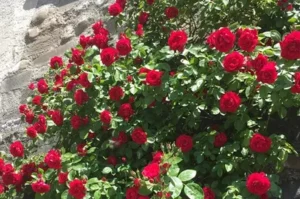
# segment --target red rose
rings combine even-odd
[[[88,88],[92,85],[91,84],[88,79],[88,74],[84,72],[85,73],[80,74],[80,76],[78,78],[77,82],[83,86],[84,88]]]
[[[1,194],[5,192],[5,188],[1,183],[0,185],[0,194]]]
[[[26,133],[28,136],[28,137],[32,138],[36,138],[37,136],[37,131],[34,126],[29,126],[28,128],[27,126]]]
[[[143,29],[143,25],[142,24],[138,24],[137,27],[137,28],[136,32],[135,32],[137,36],[142,37],[144,33]]]
[[[109,41],[108,35],[104,34],[98,34],[94,35],[94,36],[92,40],[92,43],[98,47],[100,49],[102,49],[107,48],[108,44],[108,39]]]
[[[48,86],[47,82],[43,79],[42,79],[38,81],[37,86],[38,90],[41,94],[48,93]]]
[[[165,10],[165,14],[168,19],[176,18],[177,17],[179,12],[177,8],[172,6],[173,7],[167,7]]]
[[[273,84],[276,80],[278,75],[276,69],[276,62],[268,62],[261,70],[257,71],[256,76],[257,74],[257,81],[259,81],[263,83]]]
[[[152,5],[154,2],[154,0],[147,0],[147,3],[148,5]]]
[[[74,99],[77,105],[82,105],[87,102],[89,98],[88,94],[81,89],[77,90],[76,91],[74,94]]]
[[[141,12],[138,20],[139,22],[139,24],[145,25],[147,22],[149,17],[149,13],[143,12]]]
[[[247,177],[246,186],[249,192],[251,193],[259,196],[265,194],[270,189],[271,185],[269,178],[267,177],[265,173],[261,172],[259,173],[253,173],[251,174]]]
[[[31,180],[32,179],[31,175],[33,174],[31,173],[37,172],[37,168],[35,163],[33,162],[25,164],[24,164],[21,169],[21,171],[23,175],[23,177],[25,177],[27,182],[27,180]]]
[[[61,57],[55,56],[51,58],[50,62],[50,66],[52,69],[56,69],[63,66],[63,61]]]
[[[114,156],[109,156],[107,159],[107,163],[111,165],[116,166],[117,162],[117,158]]]
[[[80,128],[82,124],[82,120],[80,116],[76,115],[75,115],[71,117],[71,122],[72,128],[76,130]]]
[[[223,112],[227,112],[232,113],[236,112],[239,107],[241,103],[241,99],[237,93],[230,91],[222,95],[220,101],[220,110]]]
[[[170,49],[176,51],[177,49],[180,53],[181,52],[184,50],[185,45],[187,42],[188,37],[185,31],[181,31],[179,30],[177,31],[172,31],[170,35],[168,40],[168,44],[170,48]]]
[[[112,87],[109,91],[109,96],[111,100],[116,101],[120,101],[121,99],[124,95],[123,89],[122,88],[118,86],[116,86]]]
[[[204,195],[204,199],[215,199],[215,195],[213,191],[208,187],[204,187],[203,190]]]
[[[102,34],[107,35],[109,34],[108,30],[103,27],[103,22],[101,21],[96,22],[95,24],[93,24],[92,28],[94,32],[95,36],[97,34]]]
[[[142,175],[145,177],[150,178],[148,179],[158,178],[160,173],[160,168],[158,163],[151,163],[146,166],[144,168],[142,172]]]
[[[235,51],[227,55],[226,56],[223,61],[223,64],[225,71],[230,72],[235,72],[242,68],[244,61],[244,56],[238,52]]]
[[[96,137],[96,133],[90,132],[88,134],[88,138],[91,139],[95,138]]]
[[[58,176],[58,183],[61,184],[65,184],[68,180],[68,172],[60,172]]]
[[[116,4],[117,3],[124,9],[126,4],[126,0],[116,0]]]
[[[107,48],[106,48],[101,51],[100,55],[102,63],[106,66],[111,66],[118,58],[118,52],[115,48],[111,47]]]
[[[78,144],[76,148],[78,155],[83,156],[85,156],[87,153],[86,144],[85,143],[81,143],[79,144]]]
[[[255,59],[251,61],[251,65],[255,70],[256,71],[260,71],[268,62],[268,58],[265,56],[261,54],[259,54]]]
[[[72,48],[72,58],[71,58],[73,62],[77,64],[77,65],[81,65],[84,64],[84,61],[82,57],[83,53],[83,52],[77,49]]]
[[[193,146],[193,141],[192,137],[184,134],[183,134],[178,137],[177,138],[175,143],[177,147],[181,149],[182,152],[187,152],[191,150]]]
[[[37,181],[31,184],[32,190],[36,193],[45,193],[50,191],[50,185],[45,183],[44,181],[40,179],[40,180]]]
[[[19,107],[19,112],[21,113],[25,113],[28,108],[26,104],[21,104]]]
[[[124,56],[128,55],[131,51],[132,49],[131,44],[131,40],[129,38],[125,37],[121,38],[118,42],[117,40],[116,46],[117,51],[118,50],[119,55]]]
[[[23,145],[20,141],[16,141],[11,144],[9,150],[10,148],[10,153],[15,157],[23,157],[24,155],[24,149]]]
[[[152,162],[160,163],[163,156],[164,155],[162,151],[158,151],[152,154],[152,160],[153,158]]]
[[[142,128],[138,127],[134,129],[131,135],[132,140],[136,143],[139,144],[145,144],[147,141],[147,135]]]
[[[130,82],[132,82],[133,81],[133,77],[130,75],[127,76],[127,81]]]
[[[33,125],[34,127],[37,132],[37,133],[42,134],[44,134],[46,132],[47,128],[47,127],[46,123],[41,122],[37,122]]]
[[[152,70],[148,72],[146,76],[146,83],[151,86],[160,86],[162,82],[161,77],[162,79],[163,72],[158,71],[154,70]]]
[[[118,115],[124,119],[126,121],[128,121],[134,113],[134,110],[132,108],[130,103],[125,103],[121,105],[118,111]]]
[[[53,112],[52,110],[51,118],[56,125],[58,126],[62,126],[63,124],[63,119],[64,119],[62,114],[60,110],[54,110]]]
[[[34,90],[35,86],[34,83],[30,83],[28,86],[28,87],[30,90]]]
[[[59,151],[57,150],[51,149],[46,155],[44,159],[44,161],[50,169],[51,168],[56,169],[60,169],[61,167],[61,155]]]
[[[27,123],[32,124],[35,116],[34,115],[33,111],[32,110],[28,110],[25,114],[25,119]]]
[[[215,147],[220,147],[224,146],[227,141],[227,137],[225,133],[223,132],[221,133],[219,133],[215,136],[214,143],[213,143]]]
[[[126,191],[126,199],[138,199],[139,194],[138,193],[139,190],[138,187],[131,187],[130,189],[129,187]]]
[[[59,75],[56,75],[55,78],[55,82],[52,90],[55,91],[60,91],[60,89],[63,85],[63,77]]]
[[[75,179],[74,180],[70,182],[69,187],[69,191],[68,191],[70,195],[74,197],[76,199],[83,199],[85,197],[86,193],[86,189],[83,180]]]
[[[258,43],[258,33],[256,29],[252,30],[252,29],[245,28],[247,29],[242,30],[238,40],[238,44],[241,49],[247,52],[253,52]]]
[[[110,124],[111,123],[112,115],[111,117],[111,112],[107,110],[105,110],[101,112],[100,116],[100,120],[105,124]]]
[[[262,135],[258,133],[255,133],[250,140],[250,149],[255,152],[260,153],[265,153],[269,151],[271,147],[272,143],[272,140],[268,137]]]
[[[300,93],[300,72],[296,72],[294,75],[294,80],[295,82],[291,89],[291,92],[294,93]]]
[[[22,183],[22,175],[18,173],[12,172],[4,172],[2,176],[2,178],[3,184],[8,186],[9,185],[21,185]]]
[[[119,3],[115,3],[111,5],[110,5],[108,9],[109,14],[112,16],[116,16],[120,14],[122,11],[123,13],[123,9],[122,7]]]
[[[215,46],[218,51],[223,52],[227,52],[231,50],[233,48],[235,40],[235,35],[231,32],[229,28],[225,27],[222,28],[216,31],[214,36],[215,38]]]
[[[149,73],[151,70],[147,68],[143,67],[139,69],[138,73],[139,75],[145,73]]]
[[[67,92],[68,91],[74,90],[73,89],[78,83],[78,81],[74,79],[71,79],[71,81],[67,83],[66,88]]]
[[[210,48],[214,48],[215,47],[216,37],[215,39],[216,35],[215,37],[216,33],[215,35],[216,32],[211,33],[208,37],[207,36],[206,42],[209,46]]]
[[[262,195],[261,194],[260,199],[269,199],[268,194],[266,193]]]
[[[300,58],[300,31],[294,31],[289,34],[285,36],[283,41],[281,43],[280,41],[281,51],[281,56],[286,59],[289,60],[295,60]]]
[[[89,45],[91,41],[91,37],[90,36],[80,35],[79,43],[82,47],[84,49]]]
[[[112,139],[115,143],[116,146],[122,146],[120,145],[124,144],[128,142],[128,140],[127,136],[125,132],[120,132],[118,136],[117,137],[113,137]]]

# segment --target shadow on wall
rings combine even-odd
[[[53,5],[58,7],[63,6],[70,3],[77,1],[79,0],[26,0],[23,6],[24,11],[25,10],[29,10],[33,8],[38,8],[44,5],[50,4],[54,4]]]

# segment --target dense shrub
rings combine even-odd
[[[65,53],[65,58],[51,57],[49,70],[43,79],[28,87],[35,93],[18,109],[27,123],[26,136],[31,139],[25,143],[17,141],[10,145],[10,155],[1,154],[0,165],[2,181],[0,188],[3,198],[13,198],[25,195],[37,198],[96,198],[124,198],[128,199],[169,198],[211,199],[256,198],[280,197],[281,193],[278,176],[289,154],[295,151],[280,132],[269,132],[268,123],[273,116],[286,117],[288,107],[299,108],[300,78],[299,66],[300,52],[300,33],[297,29],[298,15],[298,4],[284,1],[280,3],[271,0],[251,1],[220,0],[210,1],[132,1],[118,0],[107,9],[109,13],[125,30],[116,41],[110,40],[111,35],[100,20],[92,26],[94,34],[80,36],[78,45]],[[45,154],[33,155],[33,151],[45,141],[53,141],[53,148]],[[279,23],[265,23],[271,19]]]

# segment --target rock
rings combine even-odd
[[[74,29],[72,25],[69,25],[64,29],[63,34],[61,37],[61,41],[60,44],[62,45],[66,43],[71,40],[71,39],[74,35]]]
[[[44,6],[40,8],[39,8],[37,12],[35,14],[31,22],[31,26],[35,26],[39,25],[49,16],[50,8],[49,6]]]
[[[91,22],[91,20],[85,17],[81,19],[80,19],[78,23],[76,24],[75,29],[75,35],[78,36],[88,28],[91,23],[90,20]]]

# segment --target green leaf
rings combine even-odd
[[[181,172],[178,177],[182,182],[188,181],[194,178],[195,177],[197,172],[194,170],[186,170],[182,172]]]
[[[104,174],[108,174],[112,172],[112,168],[110,167],[105,167],[104,169],[103,167],[102,173]]]
[[[101,197],[101,192],[102,191],[98,190],[94,193],[94,197],[92,198],[96,199],[100,199]]]
[[[179,169],[178,165],[175,164],[175,166],[173,163],[169,169],[167,174],[169,175],[167,176],[172,176],[176,177],[178,174],[180,170],[180,167]]]
[[[172,193],[172,197],[175,198],[179,196],[183,188],[183,184],[179,178],[175,177],[170,177],[171,181],[171,183],[169,185],[169,189]]]
[[[226,7],[229,3],[229,0],[222,0],[223,3]]]
[[[225,169],[228,173],[229,172],[232,170],[233,166],[230,162],[229,164],[225,164]]]
[[[68,194],[68,190],[65,190],[61,195],[61,199],[66,199],[70,198]]]
[[[195,183],[190,183],[186,185],[185,185],[184,189],[184,193],[189,197],[187,198],[194,199],[204,199],[204,196],[202,188],[197,184]]]
[[[266,99],[268,96],[269,89],[266,85],[262,85],[260,88],[259,92],[262,99]]]
[[[211,111],[212,111],[212,114],[216,115],[220,113],[220,111],[218,107],[213,107]]]
[[[192,92],[196,92],[201,89],[202,84],[203,86],[204,80],[201,78],[200,78],[196,80],[194,85],[192,86],[191,87]]]

